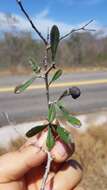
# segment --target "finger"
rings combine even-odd
[[[66,161],[57,173],[51,171],[48,177],[46,184],[45,190],[63,190],[61,189],[68,190],[82,190],[84,189],[79,189],[79,187],[75,189],[75,188],[79,183],[82,178],[82,169],[78,162],[74,160],[68,160],[70,161]],[[27,179],[29,190],[31,189],[33,190],[37,189],[38,190],[40,189],[43,178],[44,172],[44,166],[41,167],[35,168],[34,168],[26,175]]]
[[[14,180],[15,180],[21,177],[33,167],[34,167],[38,166],[42,164],[46,158],[46,153],[38,147],[30,145],[31,146],[29,146],[25,148],[21,151],[17,151],[12,153],[8,153],[2,156],[1,155],[0,162],[0,182],[8,182]]]
[[[47,184],[45,188],[45,190],[63,190],[61,189],[68,190],[72,190],[78,185],[82,178],[82,169],[80,165],[74,160],[70,160],[66,162],[60,170],[61,171],[58,171],[54,178],[51,179]]]
[[[29,190],[39,190],[40,189],[44,174],[45,170],[45,166],[43,165],[41,166],[37,166],[39,167],[33,168],[31,169],[30,172],[27,173],[26,178],[27,186]],[[51,180],[55,175],[55,173],[51,171],[48,176],[47,180],[47,184],[50,180],[51,182]]]
[[[30,145],[38,146],[39,147],[43,147],[41,148],[45,149],[46,145],[47,131],[43,131],[34,136],[28,139],[24,144],[24,145],[21,146],[20,150],[23,150],[23,148],[28,147]]]

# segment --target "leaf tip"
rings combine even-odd
[[[14,92],[16,94],[20,94],[20,89],[19,91],[20,85],[19,85],[15,87]]]

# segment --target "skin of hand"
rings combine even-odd
[[[14,152],[7,153],[0,157],[0,190],[39,190],[41,186],[41,184],[45,169],[47,156],[46,152],[44,150],[44,143],[46,139],[47,132],[42,132],[41,134],[37,135],[29,140],[18,150]],[[61,189],[68,190],[84,190],[78,186],[78,185],[82,178],[82,169],[78,162],[74,160],[67,160],[72,154],[74,151],[74,144],[71,143],[71,146],[69,147],[59,140],[57,140],[55,145],[51,151],[51,154],[54,159],[54,161],[52,164],[51,170],[48,176],[47,182],[46,183],[45,190],[63,190]]]

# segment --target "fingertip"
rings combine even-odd
[[[36,147],[31,145],[21,150],[9,153],[6,154],[0,157],[0,166],[1,164],[0,171],[0,180],[3,182],[7,182],[18,179],[21,177],[32,168],[38,166],[44,162],[46,158],[46,153],[38,147]]]
[[[72,160],[68,160],[66,163],[66,166],[67,164],[69,168],[70,166],[70,168],[72,171],[72,172],[76,178],[75,178],[77,182],[77,184],[82,180],[83,174],[83,169],[79,162],[76,161],[76,160],[70,159]]]

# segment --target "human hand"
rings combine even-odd
[[[46,132],[42,132],[41,134],[36,136],[32,138],[27,142],[17,151],[5,154],[4,155],[0,157],[0,190],[38,190],[40,189],[41,183],[45,169],[45,164],[47,156],[46,152],[43,149],[44,144],[46,136]],[[55,163],[52,163],[52,168],[48,177],[46,185],[45,190],[60,190],[64,189],[65,190],[79,190],[81,189],[77,186],[80,181],[82,177],[82,170],[79,164],[74,160],[65,161],[73,152],[74,146],[72,143],[70,148],[69,148],[64,144],[60,141],[58,139],[54,147],[51,152],[51,154],[55,161]]]

